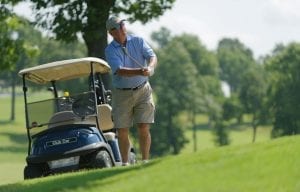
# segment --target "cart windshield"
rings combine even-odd
[[[48,128],[57,127],[61,125],[70,124],[74,124],[86,121],[92,117],[96,115],[96,106],[95,93],[92,91],[88,92],[84,92],[80,94],[74,95],[67,95],[60,97],[41,101],[29,103],[27,104],[28,116],[28,128],[31,129],[32,135],[44,130]]]

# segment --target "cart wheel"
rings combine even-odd
[[[27,165],[26,167],[25,165],[24,172],[24,179],[31,179],[41,177],[43,176],[43,170],[41,166],[37,165]]]
[[[109,154],[106,150],[102,150],[97,153],[92,161],[92,167],[95,168],[105,168],[112,167],[112,160]]]

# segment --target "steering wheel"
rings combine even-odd
[[[86,94],[84,95],[80,95],[83,97],[76,98],[72,105],[72,110],[74,113],[75,114],[80,117],[83,117],[94,114],[96,113],[95,102],[94,95],[92,94]]]

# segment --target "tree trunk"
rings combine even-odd
[[[87,17],[89,18],[87,26],[82,30],[82,35],[84,40],[87,47],[88,55],[90,57],[97,57],[105,60],[105,53],[104,51],[107,45],[107,37],[106,22],[109,17],[110,10],[113,6],[115,2],[115,1],[108,0],[104,1],[89,1],[88,7],[89,5],[91,11],[96,10],[103,10],[99,12],[97,17]],[[102,75],[102,78],[106,89],[111,89],[111,81],[110,74],[104,74],[106,75]],[[92,15],[95,13],[91,12],[90,14]],[[94,19],[97,19],[97,22],[94,21]],[[97,23],[97,25],[94,24]]]
[[[238,125],[239,124],[243,123],[243,114],[240,114],[237,118]]]
[[[257,126],[255,126],[254,124],[253,129],[253,135],[252,142],[253,144],[256,140],[256,139]]]
[[[178,154],[178,150],[176,145],[176,141],[174,137],[173,128],[172,130],[173,125],[172,118],[172,112],[169,112],[173,110],[172,109],[169,111],[168,120],[168,136],[170,145],[173,149],[173,154]]]
[[[254,113],[252,123],[253,133],[252,142],[253,144],[256,140],[257,126],[256,120],[256,116]]]
[[[193,110],[191,118],[193,130],[193,138],[194,148],[194,152],[198,151],[197,150],[197,136],[196,121],[196,116],[194,111]]]

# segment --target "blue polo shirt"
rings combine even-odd
[[[138,86],[142,83],[148,80],[148,77],[139,75],[137,76],[126,77],[117,75],[116,72],[120,67],[135,68],[142,68],[140,66],[125,54],[122,45],[114,40],[105,48],[105,54],[106,60],[111,67],[113,76],[112,79],[113,86],[116,88],[133,88]],[[150,58],[156,56],[153,50],[146,42],[143,38],[132,35],[127,35],[126,47],[128,54],[140,63],[147,67],[147,64]]]

